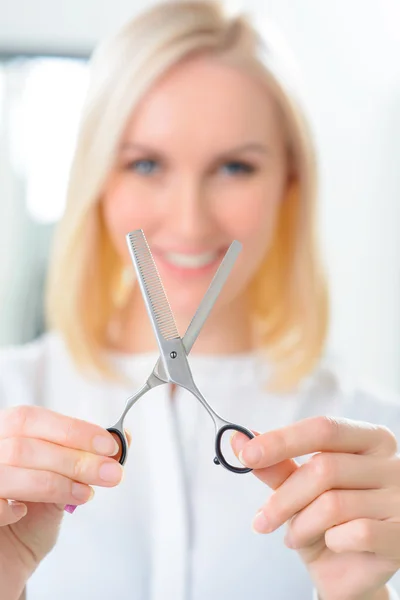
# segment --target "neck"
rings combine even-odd
[[[231,354],[247,352],[254,348],[251,324],[246,298],[242,296],[227,305],[219,307],[218,302],[211,312],[199,335],[190,354]],[[111,344],[112,348],[124,353],[139,353],[157,351],[158,347],[147,311],[139,290],[135,289],[131,300],[123,311],[118,315],[118,321],[115,325],[113,339]],[[179,334],[183,337],[187,327],[193,315],[174,314]]]

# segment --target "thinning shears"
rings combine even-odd
[[[244,427],[225,420],[212,409],[195,384],[187,358],[228,276],[241,249],[241,244],[237,241],[233,241],[226,253],[183,338],[179,336],[171,308],[147,241],[142,230],[138,229],[127,234],[126,239],[141,291],[160,351],[160,356],[146,382],[137,392],[127,399],[125,407],[119,421],[107,430],[119,439],[120,445],[120,454],[119,461],[122,466],[126,462],[128,451],[128,443],[123,426],[125,416],[135,403],[150,390],[161,385],[171,383],[184,388],[193,394],[202,404],[213,420],[215,427],[215,454],[214,463],[223,465],[227,469],[236,473],[247,473],[253,469],[232,465],[226,460],[221,447],[222,435],[229,430],[242,432],[250,439],[255,437],[252,431]]]

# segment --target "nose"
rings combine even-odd
[[[192,241],[203,239],[209,236],[213,226],[212,214],[210,208],[205,189],[201,182],[193,178],[181,178],[171,190],[168,205],[168,225],[170,229],[177,238],[182,241]]]

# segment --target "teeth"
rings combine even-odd
[[[175,253],[171,252],[164,255],[165,259],[172,264],[176,266],[190,268],[199,268],[207,265],[211,263],[217,259],[218,253],[214,251],[210,251],[212,252],[208,252],[196,255],[192,255]]]

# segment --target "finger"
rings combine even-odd
[[[122,456],[123,452],[123,447],[121,439],[119,434],[115,432],[111,432],[112,437],[114,438],[118,446],[118,451],[117,453],[113,455],[113,459],[118,462],[119,462]],[[132,440],[132,436],[129,430],[128,429],[124,429],[125,434],[127,439],[128,447],[129,448],[131,444]]]
[[[21,468],[48,471],[62,475],[78,482],[108,487],[116,485],[123,479],[123,467],[112,458],[104,457],[94,454],[60,446],[43,440],[17,437],[0,440],[0,479],[1,477],[1,467],[6,465]],[[0,497],[6,497],[1,492]]]
[[[396,522],[374,520],[372,519],[357,519],[332,528],[327,531],[325,535],[325,542],[328,548],[334,552],[338,553],[345,552],[371,552],[390,559],[400,560],[400,523]]]
[[[113,459],[118,462],[119,462],[122,455],[122,446],[120,440],[119,435],[115,433],[111,433],[112,437],[113,436],[117,443],[119,448],[118,452],[114,455],[113,454]],[[73,514],[77,507],[76,505],[67,504],[64,508],[65,511],[71,514]],[[131,432],[127,429],[124,429],[127,439],[129,448],[131,445],[132,440],[132,436]]]
[[[1,464],[0,469],[0,496],[4,498],[9,498],[25,502],[39,502],[61,504],[83,504],[91,499],[94,494],[94,490],[88,485],[73,481],[70,479],[61,475],[47,471],[18,468]]]
[[[0,426],[0,439],[11,437],[24,437],[41,439],[64,446],[108,456],[113,456],[119,449],[111,434],[99,426],[85,421],[66,416],[42,407],[34,406],[18,406],[1,411]]]
[[[233,449],[236,455],[238,455],[244,446],[249,440],[249,437],[243,433],[235,430],[232,434],[230,438],[230,442]],[[256,437],[260,435],[260,432],[254,430],[250,430]]]
[[[253,471],[253,474],[264,483],[274,490],[278,488],[293,472],[299,468],[298,465],[294,459],[288,459],[266,468]],[[231,440],[231,444],[236,456],[238,457],[240,452],[248,441],[248,437],[239,432],[232,436]]]
[[[124,428],[125,434],[127,438],[128,442],[128,447],[130,447],[132,442],[132,435],[129,429]]]
[[[12,524],[18,522],[27,512],[27,508],[25,504],[11,501],[8,501],[4,499],[0,499],[0,527]]]
[[[336,419],[329,417],[323,416],[305,419],[280,429],[262,434],[247,442],[239,456],[240,461],[246,466],[257,469],[268,467],[288,459],[323,451],[364,454],[373,454],[383,456],[393,455],[397,450],[397,443],[394,434],[385,427],[372,424],[344,419]]]
[[[328,490],[292,518],[289,522],[285,541],[288,546],[295,549],[305,548],[314,544],[331,528],[344,523],[362,518],[378,520],[383,520],[391,518],[397,513],[400,499],[400,492],[393,493],[386,490]]]
[[[395,481],[393,473],[397,468],[397,479],[399,475],[398,459],[389,460],[375,457],[358,455],[331,453],[320,453],[313,456],[310,460],[299,467],[274,493],[263,508],[263,513],[268,522],[268,531],[273,531],[311,503],[322,494],[331,489],[375,489],[380,488],[387,483]]]

